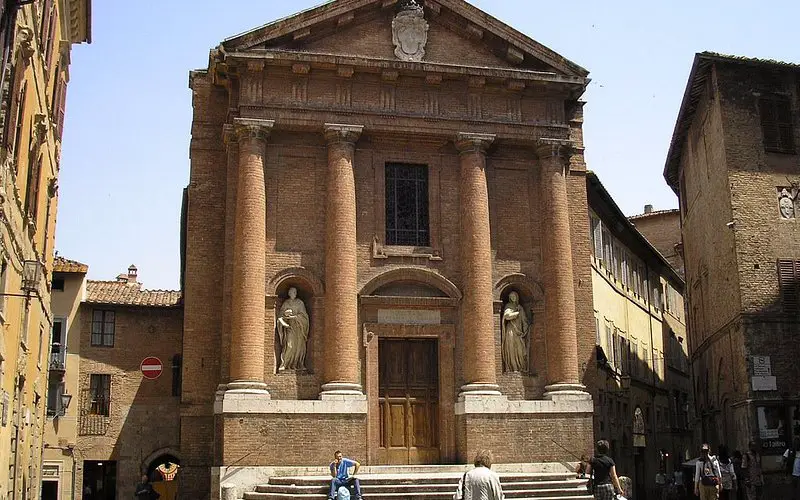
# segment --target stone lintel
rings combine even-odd
[[[455,145],[460,154],[466,154],[476,152],[484,154],[494,141],[496,136],[495,134],[467,133],[462,132],[457,134]]]
[[[459,397],[459,401],[455,405],[455,415],[507,414],[509,415],[518,414],[593,414],[593,403],[590,397],[582,399],[524,400],[510,400],[505,396],[473,396]]]
[[[325,137],[329,144],[340,143],[349,143],[354,144],[358,139],[363,131],[364,126],[358,125],[339,124],[329,123],[325,123],[323,127]]]
[[[556,157],[562,157],[571,153],[572,147],[572,142],[568,140],[551,138],[539,138],[535,144],[537,155],[540,159],[546,159]]]
[[[367,406],[366,395],[359,399],[352,397],[342,397],[338,399],[314,400],[275,400],[255,394],[225,394],[221,401],[216,402],[214,408],[215,414],[300,414],[304,415],[323,414],[341,414],[350,415],[367,413]]]

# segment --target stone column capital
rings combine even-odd
[[[245,139],[256,139],[266,141],[270,134],[274,126],[274,120],[253,119],[245,118],[235,118],[233,124],[233,136],[238,141]]]
[[[362,132],[364,127],[360,125],[339,124],[325,123],[323,127],[324,136],[329,145],[339,143],[346,143],[354,145],[359,138]]]
[[[559,158],[563,159],[572,153],[572,145],[570,141],[558,139],[548,139],[540,139],[535,142],[535,148],[538,158],[542,160],[553,158]]]
[[[454,142],[456,148],[461,155],[476,152],[485,154],[488,149],[494,141],[496,136],[493,134],[469,133],[458,133]]]

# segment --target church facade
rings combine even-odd
[[[277,467],[327,465],[336,449],[368,465],[466,463],[482,448],[491,448],[498,463],[574,461],[593,447],[591,379],[595,353],[581,97],[589,81],[587,71],[462,0],[338,0],[228,39],[211,51],[208,68],[190,73],[193,104],[190,183],[185,195],[183,268],[184,314],[181,422],[182,481],[192,498],[202,498],[225,482],[254,483]]]

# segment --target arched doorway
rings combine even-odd
[[[177,469],[180,465],[180,458],[168,453],[160,455],[148,464],[146,473],[148,477],[153,483],[153,487],[159,494],[161,500],[174,500],[177,496],[178,485],[180,480],[180,474],[177,474]],[[170,471],[176,471],[176,474],[164,474]]]

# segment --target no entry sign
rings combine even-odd
[[[161,360],[156,357],[147,357],[141,362],[140,369],[144,377],[151,380],[157,379],[161,374],[163,370],[163,366]]]

